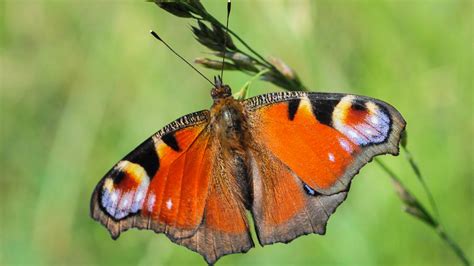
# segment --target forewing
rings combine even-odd
[[[91,199],[91,216],[106,226],[114,239],[118,237],[120,233],[130,228],[151,229],[157,232],[164,232],[171,238],[187,237],[195,233],[202,220],[210,179],[210,167],[213,163],[211,157],[206,154],[209,140],[209,134],[206,129],[209,119],[209,111],[202,111],[182,117],[168,125],[148,139],[115,165],[103,178],[96,187]]]
[[[398,154],[398,146],[405,123],[398,111],[388,104],[381,101],[366,97],[342,94],[291,92],[283,92],[261,95],[244,101],[247,111],[249,130],[253,140],[252,149],[254,161],[252,165],[254,198],[253,210],[261,243],[285,242],[293,239],[299,235],[312,232],[323,233],[328,218],[338,205],[344,200],[352,178],[360,169],[376,155],[388,153]],[[270,227],[283,228],[272,232]]]

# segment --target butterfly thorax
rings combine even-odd
[[[215,85],[211,90],[211,96],[214,102],[211,108],[211,125],[224,149],[238,149],[244,151],[244,138],[246,126],[245,127],[244,109],[240,101],[233,98],[230,86],[223,84],[220,76],[214,77]]]
[[[236,100],[231,96],[228,97],[214,100],[214,104],[211,108],[211,124],[216,135],[219,139],[224,148],[239,149],[243,149],[244,139],[246,132],[246,124],[243,107],[240,101]]]

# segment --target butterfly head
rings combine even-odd
[[[212,97],[214,101],[221,99],[227,98],[232,96],[231,88],[229,86],[222,83],[222,80],[220,76],[216,76],[215,78],[214,76],[214,86],[211,91],[211,97]]]

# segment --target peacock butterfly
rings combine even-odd
[[[406,123],[398,111],[388,103],[368,97],[337,93],[287,92],[270,93],[243,100],[233,98],[230,87],[224,84],[218,75],[214,81],[211,93],[213,104],[210,109],[186,115],[167,125],[149,138],[121,160],[103,177],[94,190],[91,200],[91,216],[107,228],[114,239],[129,228],[148,229],[164,234],[172,241],[201,254],[209,264],[213,264],[223,255],[248,251],[254,244],[249,229],[249,222],[246,215],[247,209],[252,215],[259,243],[265,245],[280,242],[286,243],[302,235],[311,233],[324,234],[327,221],[347,196],[352,178],[375,156],[389,153],[397,156],[399,142]]]

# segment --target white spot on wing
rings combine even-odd
[[[333,153],[328,153],[328,158],[331,162],[335,162],[335,157]]]
[[[121,170],[125,168],[129,163],[128,161],[124,160],[123,160],[118,163],[117,164],[115,168],[117,169],[115,170]]]
[[[147,204],[147,209],[150,213],[151,211],[152,213],[153,209],[155,203],[156,197],[154,193],[152,193],[149,197]]]
[[[143,199],[145,192],[144,190],[140,189],[139,188],[136,194],[135,193],[135,197],[134,201],[136,202],[140,202],[139,201],[143,200]]]
[[[118,199],[118,195],[117,191],[113,191],[110,196],[110,201],[115,203],[115,201],[116,203]]]
[[[339,138],[339,143],[340,145],[346,152],[351,153],[353,152],[353,150],[349,142],[346,140],[342,138]]]
[[[127,192],[122,195],[119,208],[124,211],[128,213],[128,211],[132,196],[132,194],[131,192]]]
[[[374,115],[371,115],[371,116],[370,120],[371,124],[376,125],[378,125],[379,121],[378,117]]]
[[[353,130],[350,129],[346,131],[348,132],[348,133],[351,138],[359,138],[359,135]]]
[[[171,209],[173,204],[171,198],[169,198],[166,203],[166,206],[169,211]]]

